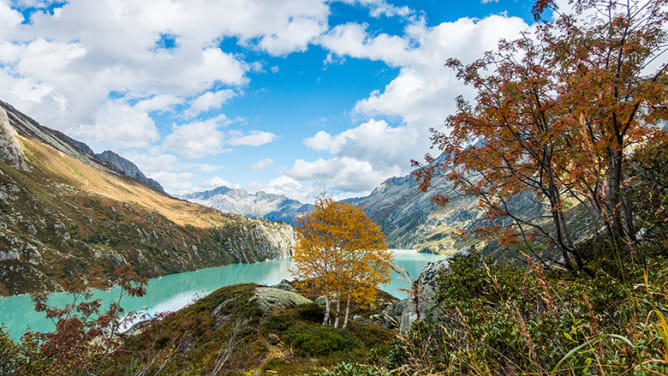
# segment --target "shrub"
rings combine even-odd
[[[324,315],[323,309],[319,306],[314,303],[312,304],[308,304],[299,306],[298,311],[298,315],[301,320],[308,321],[316,323],[320,323],[323,321]]]
[[[287,329],[290,325],[290,321],[287,317],[283,316],[275,315],[270,315],[267,320],[266,324],[267,328],[273,331],[283,331]]]
[[[314,324],[308,324],[300,323],[291,327],[287,331],[283,333],[282,338],[301,353],[305,355],[320,356],[324,356],[339,352],[347,351],[361,347],[361,342],[348,331],[344,329],[336,329],[331,327]]]
[[[340,363],[330,370],[326,371],[322,371],[311,374],[311,376],[385,376],[389,376],[390,373],[378,370],[378,369],[371,367],[359,365],[355,365],[344,362]]]
[[[390,357],[391,367],[402,367],[408,375],[428,371],[456,375],[509,374],[560,375],[587,374],[665,374],[668,369],[668,327],[665,322],[668,311],[668,262],[660,256],[649,259],[646,267],[627,265],[626,281],[601,272],[596,277],[559,275],[530,262],[528,269],[505,262],[493,265],[478,254],[467,258],[458,258],[452,264],[449,272],[440,276],[437,286],[438,299],[430,317],[415,323],[411,331],[398,341]]]

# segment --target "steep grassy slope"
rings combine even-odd
[[[73,151],[57,144],[32,137],[18,126],[16,113],[10,113],[9,122],[19,133],[13,136],[20,146],[27,168],[19,168],[0,159],[0,295],[16,294],[43,289],[58,289],[58,283],[63,277],[89,271],[100,265],[110,275],[120,264],[130,263],[137,272],[148,277],[237,262],[252,262],[289,255],[296,235],[289,225],[221,213],[209,208],[172,198],[97,162],[93,157],[70,142],[65,142]],[[47,128],[42,128],[49,137],[57,133],[49,134]]]

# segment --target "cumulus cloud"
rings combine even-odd
[[[368,26],[364,24],[350,23],[338,25],[319,38],[320,44],[333,53],[339,56],[349,56],[355,58],[361,58],[375,60],[381,60],[392,66],[399,66],[408,63],[409,54],[411,47],[411,43],[410,39],[403,37],[384,33],[374,36],[368,34],[367,31]],[[330,61],[334,57],[329,57]]]
[[[212,178],[201,182],[193,183],[191,189],[182,191],[183,192],[197,192],[209,190],[223,186],[234,189],[243,188],[238,184],[234,183],[220,177],[216,176]]]
[[[23,16],[17,11],[11,8],[4,0],[0,0],[0,38],[8,34],[18,25],[22,22]]]
[[[159,134],[154,122],[145,112],[121,102],[110,101],[102,105],[95,113],[94,122],[89,124],[80,124],[77,128],[73,129],[72,135],[76,138],[86,139],[94,149],[100,149],[106,146],[119,149],[128,148],[141,148],[149,146],[151,143],[159,139]]]
[[[312,150],[325,151],[334,156],[346,156],[373,162],[374,164],[387,166],[400,165],[408,166],[409,161],[405,160],[403,147],[407,140],[412,140],[421,135],[416,134],[414,129],[403,126],[391,128],[385,120],[371,119],[357,127],[349,129],[333,136],[323,130],[318,132],[303,142]]]
[[[185,162],[179,158],[195,159],[228,151],[231,146],[259,146],[276,140],[276,134],[262,130],[231,131],[224,128],[230,121],[225,117],[200,121],[191,121],[198,114],[219,108],[233,96],[242,93],[249,81],[250,73],[262,70],[262,63],[246,61],[246,56],[219,49],[221,39],[231,37],[244,47],[279,56],[305,50],[312,44],[319,44],[328,52],[328,61],[343,61],[347,58],[377,60],[399,69],[398,76],[384,87],[359,100],[353,109],[355,123],[351,129],[341,132],[317,132],[304,141],[309,148],[327,155],[313,161],[297,160],[272,187],[309,190],[304,183],[328,185],[332,190],[364,192],[391,175],[407,173],[410,158],[420,158],[428,146],[428,127],[438,127],[454,107],[454,96],[471,93],[442,65],[448,57],[456,56],[467,62],[496,46],[498,38],[512,38],[528,26],[519,18],[492,16],[481,19],[462,19],[429,27],[410,7],[393,5],[389,0],[339,0],[351,5],[367,7],[372,17],[401,17],[409,21],[404,32],[398,35],[377,32],[366,24],[346,23],[329,30],[330,0],[244,0],[157,0],[149,2],[130,0],[102,1],[74,0],[64,3],[47,0],[0,0],[0,97],[45,124],[81,139],[97,150],[143,148],[143,155],[172,156],[185,168],[205,170],[206,166]],[[197,178],[193,172],[156,166],[150,176],[176,191],[189,189],[184,180]],[[168,112],[185,107],[184,124],[175,125],[162,140],[151,117],[157,112]],[[43,8],[54,3],[57,9],[34,11],[25,25],[23,15],[8,5]],[[276,74],[279,70],[275,65],[265,68]],[[161,43],[167,34],[174,43]]]
[[[187,159],[198,159],[203,157],[232,151],[229,146],[260,146],[272,141],[277,137],[272,133],[263,131],[253,130],[248,133],[244,133],[238,130],[224,131],[224,127],[234,122],[222,114],[213,118],[201,121],[196,121],[172,126],[172,132],[166,136],[158,151],[172,153]]]
[[[204,121],[199,121],[178,125],[174,125],[172,131],[164,140],[160,150],[177,154],[183,158],[192,159],[201,158],[205,156],[219,154],[230,149],[224,149],[224,134],[221,127],[228,123],[228,119],[223,115]]]
[[[272,165],[273,165],[274,161],[270,158],[267,158],[260,160],[251,165],[252,170],[262,170]]]
[[[411,15],[415,11],[406,6],[402,6],[398,7],[389,3],[385,0],[341,0],[342,2],[347,3],[353,5],[359,5],[364,6],[369,8],[370,14],[373,17],[387,16],[388,17],[398,16],[405,17]]]
[[[166,111],[170,111],[173,106],[180,104],[184,101],[180,98],[173,95],[156,95],[150,98],[142,100],[133,106],[138,110],[143,112],[150,113],[148,112],[158,111],[162,112]]]
[[[260,146],[271,142],[277,138],[277,136],[270,132],[253,130],[248,134],[244,134],[239,131],[231,132],[231,136],[228,141],[228,145],[238,146],[242,145],[249,146]]]
[[[390,168],[386,170],[375,167],[370,161],[363,160],[347,157],[335,157],[330,159],[326,159],[320,158],[314,161],[307,161],[300,159],[296,160],[293,166],[286,171],[286,175],[299,181],[307,181],[328,185],[333,192],[365,192],[384,180],[387,176],[391,176],[400,172],[398,168]]]
[[[235,90],[229,89],[224,89],[214,92],[208,91],[195,99],[191,104],[188,110],[184,111],[184,116],[189,117],[193,117],[203,112],[220,107],[230,99],[236,96]]]
[[[331,55],[330,60],[353,58],[383,61],[390,66],[399,68],[399,74],[381,90],[376,90],[356,103],[353,110],[358,117],[371,119],[365,123],[335,135],[321,131],[305,140],[305,144],[312,149],[328,153],[332,158],[309,161],[298,160],[287,174],[298,180],[320,180],[329,182],[339,189],[366,193],[385,178],[410,172],[410,159],[420,159],[429,149],[429,128],[438,128],[455,108],[455,99],[459,94],[470,98],[473,92],[458,80],[453,72],[443,66],[449,57],[457,57],[466,63],[480,57],[485,51],[495,49],[500,38],[513,39],[530,27],[521,18],[494,15],[481,19],[462,18],[453,22],[445,22],[435,26],[427,26],[423,20],[415,20],[406,27],[403,35],[372,34],[364,24],[348,23],[337,26],[319,38],[319,42]]]
[[[281,194],[305,203],[312,203],[319,197],[326,193],[328,193],[325,184],[320,183],[304,185],[297,180],[287,175],[281,175],[264,184],[253,182],[247,187],[250,192],[256,192],[261,191],[274,194]],[[335,196],[338,199],[343,197]]]
[[[185,162],[180,158],[175,155],[167,153],[161,153],[159,149],[155,148],[146,152],[142,152],[135,149],[127,151],[120,152],[120,155],[136,164],[147,176],[152,177],[162,172],[177,172],[187,170],[205,172],[212,172],[225,168],[221,165],[215,165],[204,163]]]
[[[225,52],[216,46],[222,37],[236,37],[241,44],[276,55],[304,50],[313,40],[327,29],[329,6],[325,0],[308,1],[292,0],[277,2],[258,0],[239,2],[235,0],[159,0],[148,2],[121,0],[110,2],[79,0],[56,4],[52,11],[38,10],[31,14],[29,23],[22,25],[23,15],[8,5],[7,0],[0,0],[0,75],[7,77],[0,86],[0,96],[47,125],[68,133],[87,124],[100,128],[103,124],[95,124],[95,113],[113,97],[115,102],[121,101],[117,94],[127,101],[159,95],[178,97],[165,106],[188,103],[189,99],[213,87],[227,86],[238,87],[248,84],[247,73],[258,64],[245,62],[241,56]],[[214,108],[229,98],[229,91],[220,92],[195,99],[191,106],[193,112]],[[48,0],[17,0],[13,6],[42,8],[54,2]],[[165,34],[174,40],[174,47],[156,48]],[[78,131],[84,142],[99,142],[92,132]],[[134,105],[136,112],[143,109]],[[142,142],[152,142],[152,137]]]
[[[23,9],[24,8],[45,8],[50,6],[55,3],[59,2],[59,0],[14,0],[14,5],[19,8]]]

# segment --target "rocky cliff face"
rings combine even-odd
[[[369,216],[381,226],[391,248],[416,249],[420,251],[445,254],[453,252],[457,249],[467,245],[454,233],[459,229],[467,229],[481,224],[483,217],[482,213],[477,209],[477,200],[472,197],[464,196],[455,191],[451,183],[443,176],[436,176],[430,189],[426,192],[420,191],[415,180],[411,175],[401,177],[393,177],[380,184],[369,196],[356,199],[356,203],[362,205]],[[444,207],[439,207],[431,202],[431,197],[437,192],[451,197],[451,201]]]
[[[0,106],[0,160],[2,160],[12,167],[23,170],[28,170],[28,166],[24,158],[23,152],[17,140],[17,133],[10,124],[6,111]]]
[[[125,174],[125,175],[144,183],[157,190],[164,193],[164,188],[155,180],[147,177],[134,163],[109,150],[95,155],[100,159],[107,162],[112,166]]]
[[[232,263],[245,263],[290,256],[297,235],[289,224],[222,213],[212,209],[170,197],[126,176],[94,155],[90,149],[60,133],[41,126],[6,104],[0,103],[0,107],[8,120],[2,123],[0,169],[0,295],[10,295],[45,289],[58,290],[61,278],[89,272],[99,266],[111,278],[116,267],[128,263],[140,274],[149,277]]]

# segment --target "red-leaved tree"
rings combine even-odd
[[[588,214],[590,230],[596,231],[603,226],[613,243],[633,245],[636,236],[625,168],[630,151],[635,145],[666,136],[654,126],[668,119],[666,57],[666,0],[643,1],[573,0],[574,14],[562,13],[552,1],[543,0],[536,3],[534,10],[537,17],[546,9],[552,9],[555,21],[537,25],[534,33],[525,33],[518,41],[500,41],[498,49],[467,65],[456,59],[448,60],[447,65],[456,71],[458,78],[476,89],[477,95],[473,103],[457,97],[457,111],[446,120],[446,130],[433,130],[432,143],[445,157],[438,160],[426,155],[427,165],[416,171],[422,190],[428,189],[435,173],[446,173],[464,193],[477,196],[489,219],[508,218],[511,225],[489,226],[480,232],[493,236],[504,244],[523,243],[534,250],[537,243],[560,252],[562,265],[574,271],[585,269],[583,255],[578,252],[570,218],[574,208]],[[520,195],[529,195],[545,208],[537,214],[514,204]],[[448,199],[437,194],[433,201],[444,205]]]

